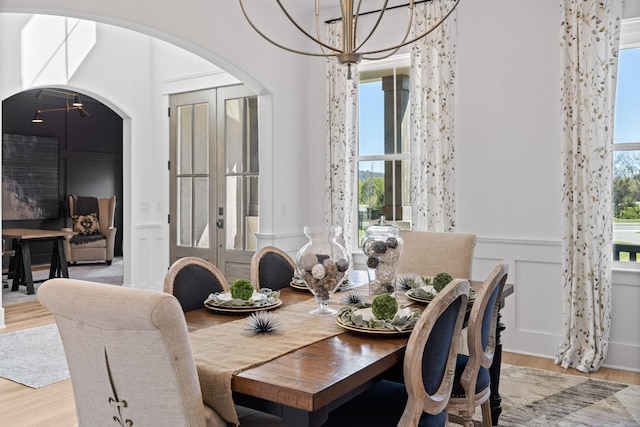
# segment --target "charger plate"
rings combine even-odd
[[[283,301],[279,299],[272,304],[261,306],[236,306],[238,307],[230,306],[220,306],[212,305],[205,303],[205,307],[213,311],[228,313],[250,313],[258,311],[268,310],[273,309],[282,305]]]
[[[432,297],[424,298],[419,295],[416,295],[416,289],[420,289],[415,287],[414,289],[410,289],[405,292],[405,295],[410,299],[414,301],[427,304],[431,302],[435,296],[435,295],[430,296]],[[475,300],[477,292],[472,288],[470,288],[468,302],[468,304],[472,304]],[[430,285],[419,287],[428,290],[434,288]]]
[[[265,303],[259,304],[251,304],[241,303],[241,300],[234,300],[231,296],[230,292],[226,292],[211,294],[204,303],[205,307],[214,311],[229,313],[248,313],[265,310],[269,310],[277,307],[281,305],[282,301],[279,297],[279,292],[275,292],[262,288],[263,292],[255,291],[254,292],[250,300],[256,302],[266,299]],[[273,301],[268,301],[269,297],[273,297]],[[237,304],[230,304],[231,301],[235,301]]]
[[[292,279],[289,285],[295,289],[308,291],[310,292],[307,286],[304,282],[300,283]],[[358,286],[360,285],[350,280],[346,285],[342,285],[335,291],[338,292],[349,290]]]
[[[339,315],[336,319],[336,323],[343,328],[348,330],[367,334],[382,335],[400,335],[412,333],[413,326],[400,330],[392,328],[372,328],[367,325],[360,326],[345,323]],[[362,314],[364,321],[374,317],[370,307],[355,310],[352,314]],[[406,308],[398,309],[398,314],[409,316],[411,315],[411,310]]]

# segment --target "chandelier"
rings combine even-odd
[[[425,2],[410,0],[408,4],[396,6],[389,6],[389,0],[383,0],[383,5],[379,10],[371,11],[361,11],[363,0],[339,0],[341,12],[342,34],[342,41],[341,46],[333,46],[321,37],[320,6],[321,0],[315,0],[315,19],[316,35],[311,34],[307,31],[294,19],[281,0],[275,0],[282,12],[291,24],[304,35],[318,45],[320,51],[316,52],[304,51],[292,48],[275,41],[264,33],[251,19],[245,7],[245,0],[239,0],[242,11],[247,21],[256,32],[269,42],[278,47],[294,53],[311,56],[320,56],[330,58],[334,58],[341,64],[351,65],[360,63],[362,59],[369,60],[383,59],[392,55],[402,47],[410,44],[426,36],[440,26],[457,7],[461,0],[455,0],[454,4],[441,19],[421,33],[410,38],[411,28],[415,15],[414,4]],[[398,42],[386,47],[367,50],[365,45],[371,38],[388,11],[399,8],[406,8],[409,15],[402,39]],[[359,21],[362,16],[374,14],[374,22],[358,43],[358,37]]]
[[[89,113],[83,108],[83,104],[79,98],[78,94],[66,91],[57,90],[55,89],[43,88],[35,92],[34,97],[40,99],[44,91],[54,92],[65,95],[65,106],[57,108],[41,109],[37,109],[32,121],[34,123],[43,123],[42,113],[56,112],[63,111],[68,112],[73,110],[77,110],[81,118],[89,117]]]

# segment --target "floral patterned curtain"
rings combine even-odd
[[[357,67],[351,66],[351,80],[347,80],[347,67],[339,64],[334,60],[327,60],[327,131],[328,136],[326,164],[324,221],[326,225],[341,226],[343,230],[344,246],[350,250],[354,234],[354,226],[355,184],[355,176],[357,169],[355,162],[357,114],[358,110],[357,98],[359,77]],[[334,46],[341,46],[341,29],[340,22],[327,23],[327,37],[328,43]]]
[[[411,54],[411,69],[410,73],[411,89],[411,147],[410,198],[412,209],[413,229],[423,231],[453,231],[455,227],[456,208],[455,203],[455,157],[454,134],[454,99],[456,56],[456,42],[457,12],[454,11],[438,28],[426,37],[413,44]],[[412,29],[414,34],[422,33],[445,15],[451,8],[454,2],[449,0],[435,0],[415,6],[417,16]]]
[[[611,320],[612,199],[612,157],[614,105],[622,0],[563,0],[561,24],[562,73],[561,90],[563,185],[562,211],[563,297],[564,339],[557,351],[555,362],[565,368],[572,367],[584,372],[591,372],[598,369],[607,355]]]

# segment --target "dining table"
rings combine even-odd
[[[68,231],[19,228],[3,228],[2,233],[3,239],[12,239],[12,250],[15,251],[15,256],[11,258],[9,270],[13,272],[13,278],[11,291],[18,291],[21,284],[27,287],[27,294],[34,294],[35,292],[32,272],[31,255],[31,244],[34,242],[52,242],[52,247],[49,278],[60,277],[69,278],[66,257],[64,252],[63,241],[65,237],[71,236],[75,233]]]
[[[270,334],[256,334],[248,321],[249,313],[237,313],[215,310],[205,307],[185,313],[204,402],[218,411],[228,421],[236,421],[233,403],[281,416],[284,425],[292,427],[320,427],[326,422],[329,412],[371,386],[394,369],[402,366],[409,333],[390,333],[384,334],[355,332],[339,326],[335,316],[308,314],[317,305],[309,291],[291,287],[280,290],[281,305],[269,312],[280,322],[275,332]],[[356,294],[369,301],[366,271],[351,271],[352,289],[334,293],[330,304],[335,310],[347,304],[347,295]],[[492,410],[495,415],[494,426],[501,410],[498,386],[501,359],[498,353],[501,347],[498,336],[495,361],[498,366],[489,370],[492,376]],[[426,305],[410,299],[400,290],[395,295],[400,307],[425,309]],[[513,284],[506,284],[502,293],[502,305],[507,296],[513,293]],[[470,281],[471,286],[477,290],[484,284],[480,281]],[[505,328],[500,322],[498,332]]]

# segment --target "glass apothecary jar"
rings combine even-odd
[[[318,305],[315,310],[310,311],[311,314],[322,315],[335,315],[337,311],[328,307],[331,297],[345,279],[351,263],[351,258],[349,252],[335,240],[341,235],[342,227],[316,226],[306,226],[303,231],[310,241],[298,251],[296,258],[296,262],[298,273],[314,296]]]
[[[395,291],[395,282],[398,265],[402,251],[403,245],[403,241],[399,234],[399,229],[391,224],[387,223],[384,215],[381,215],[378,223],[370,226],[366,228],[366,234],[362,241],[362,246],[363,252],[366,257],[366,261],[369,280],[369,291],[370,295],[391,294]]]

